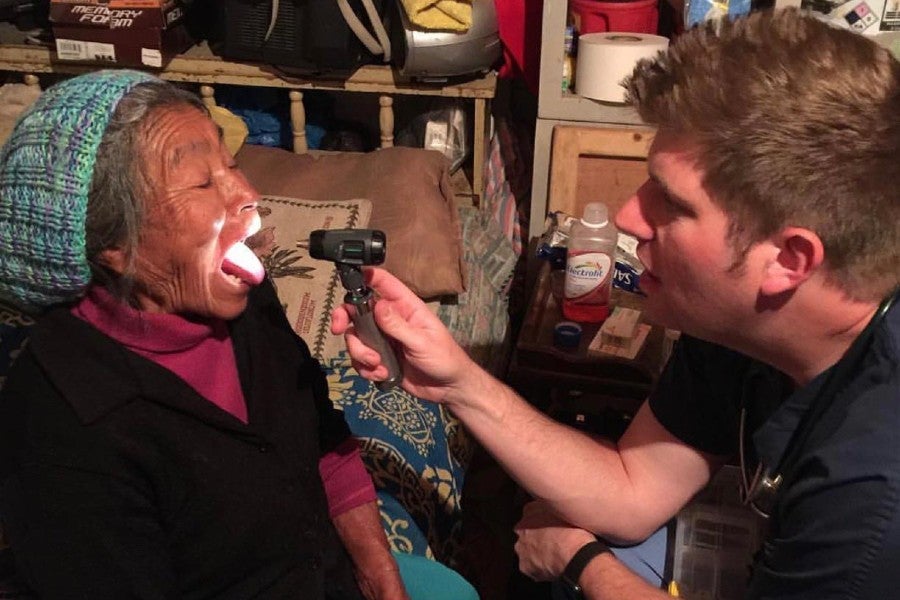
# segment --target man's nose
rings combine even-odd
[[[642,241],[651,239],[653,236],[653,230],[651,225],[645,217],[639,195],[640,190],[630,196],[623,206],[619,210],[616,215],[614,221],[616,226],[619,231],[633,236]]]

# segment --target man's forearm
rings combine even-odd
[[[655,600],[670,599],[669,593],[654,587],[632,571],[620,561],[611,552],[606,552],[596,557],[586,566],[579,579],[579,584],[582,588],[584,599],[589,600],[617,600],[623,598],[639,600]]]
[[[382,527],[377,502],[371,502],[351,509],[333,518],[333,522],[338,533],[353,562],[360,588],[368,600],[408,600],[399,572],[398,566],[391,553],[389,543]]]
[[[495,457],[505,470],[533,496],[548,502],[563,520],[612,540],[633,541],[645,538],[675,513],[709,479],[710,467],[700,453],[676,439],[661,426],[646,405],[642,407],[619,444],[595,438],[554,421],[521,398],[510,388],[480,370],[473,370],[471,377],[447,401],[448,406],[486,450]]]
[[[505,470],[533,496],[547,501],[564,520],[609,538],[626,540],[630,535],[616,525],[631,525],[635,513],[633,499],[639,500],[614,444],[598,440],[554,421],[521,398],[509,387],[479,372],[466,389],[466,400],[450,404],[450,408],[480,443],[495,457]],[[646,532],[637,531],[635,538]]]

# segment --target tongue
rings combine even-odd
[[[265,274],[263,266],[255,254],[243,243],[235,243],[227,252],[222,263],[222,271],[230,275],[236,276],[246,283],[253,285],[258,285],[263,281]]]

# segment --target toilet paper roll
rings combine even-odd
[[[620,84],[626,77],[630,76],[637,62],[642,58],[652,58],[661,50],[667,50],[669,40],[663,36],[635,33],[604,32],[581,35],[578,39],[578,49],[575,84],[578,95],[607,102],[621,103],[625,102],[625,90]]]

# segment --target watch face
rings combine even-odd
[[[570,598],[575,599],[579,599],[583,598],[582,588],[578,583],[579,578],[589,562],[599,555],[605,552],[609,552],[608,547],[599,541],[595,540],[581,547],[570,560],[568,564],[561,575],[560,580],[569,593]]]
[[[565,590],[567,600],[580,600],[583,598],[582,589],[578,583],[563,575],[560,579],[560,582]]]

